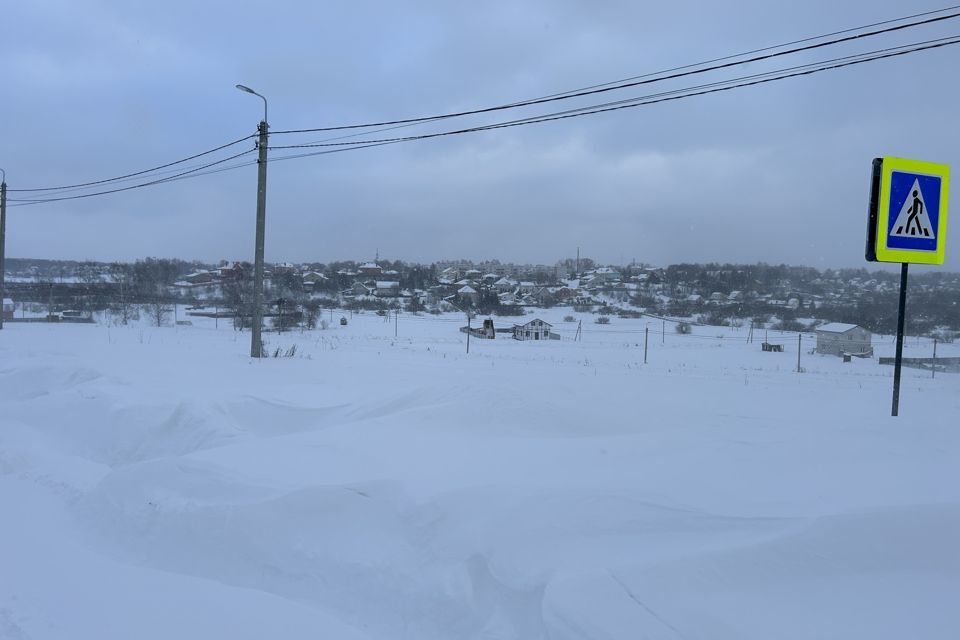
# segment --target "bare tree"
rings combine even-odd
[[[161,302],[154,302],[144,305],[146,312],[151,319],[153,325],[159,327],[164,325],[171,312],[170,307]]]
[[[109,269],[109,273],[111,281],[119,285],[119,296],[114,305],[114,309],[119,313],[122,324],[127,325],[130,319],[135,319],[137,315],[133,306],[130,302],[133,292],[131,291],[132,269],[130,265],[118,262],[110,263]]]

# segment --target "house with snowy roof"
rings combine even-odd
[[[327,276],[319,272],[315,271],[311,271],[303,276],[303,284],[312,287],[318,284],[318,283],[322,284],[328,280]]]
[[[354,296],[358,296],[373,295],[376,290],[361,282],[355,282],[352,286],[348,291]]]
[[[872,333],[856,324],[834,323],[829,323],[816,328],[817,343],[816,348],[816,353],[841,356],[845,354],[856,355],[872,355],[873,351],[871,343]]]
[[[606,283],[620,280],[622,276],[621,273],[614,269],[609,267],[599,267],[593,271],[593,281],[596,283]]]
[[[549,340],[547,339],[560,340],[560,335],[551,332],[552,325],[543,321],[538,318],[536,318],[528,322],[520,325],[514,325],[513,330],[513,337],[517,340]]]
[[[382,267],[373,262],[369,262],[363,264],[358,267],[359,274],[364,277],[376,277],[382,275],[383,271]]]
[[[465,285],[457,291],[457,296],[460,301],[468,301],[474,304],[479,303],[479,292],[470,285]]]
[[[378,297],[398,297],[400,290],[398,281],[389,281],[379,280],[375,282],[375,295]]]
[[[511,279],[506,277],[502,277],[492,284],[498,293],[514,292],[518,285],[517,281]]]

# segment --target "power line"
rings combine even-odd
[[[544,98],[564,95],[578,91],[602,87],[652,76],[714,63],[794,45],[874,27],[944,12],[960,8],[960,5],[953,5],[941,9],[928,11],[854,27],[779,44],[764,47],[736,54],[729,55],[697,63],[689,64],[676,67],[658,72],[654,72],[599,84],[549,95]]]
[[[191,177],[201,170],[228,162],[253,152],[253,149],[249,149],[232,156],[165,178],[120,188],[83,194],[50,198],[32,199],[15,199],[10,201],[18,203],[10,206],[23,206],[86,198],[136,189],[174,181],[186,177]],[[255,163],[244,163],[230,168],[236,168]]]
[[[340,143],[308,143],[272,146],[271,149],[313,148],[320,147],[342,147],[370,143],[385,143],[411,141],[424,138],[480,131],[503,126],[524,124],[538,121],[542,118],[589,111],[599,108],[637,102],[658,97],[682,94],[700,89],[737,83],[744,80],[775,75],[795,70],[816,67],[841,60],[860,58],[884,51],[889,51],[906,48],[904,46],[874,51],[791,67],[699,85],[603,103],[590,105],[573,109],[506,121],[498,123],[430,134]],[[925,44],[940,40],[935,40],[917,44]],[[367,135],[362,133],[353,136]]]
[[[935,23],[960,17],[959,12],[847,36],[823,42],[757,56],[733,62],[725,62],[698,69],[690,69],[711,63],[706,62],[687,65],[611,83],[606,83],[581,90],[575,90],[529,100],[489,107],[437,115],[350,125],[275,131],[272,135],[319,132],[420,123],[516,108],[586,96],[670,80],[770,59],[911,28]],[[947,8],[874,24],[887,24],[917,17],[951,10],[960,7],[956,5]],[[787,43],[753,51],[762,52],[789,46],[794,43]],[[753,54],[748,52],[715,59],[721,61]],[[821,39],[831,34],[793,41],[797,43]],[[874,26],[867,25],[834,33],[847,33]]]
[[[233,146],[256,136],[251,134],[214,148],[185,158],[147,169],[111,178],[83,183],[53,187],[12,189],[8,189],[8,192],[38,192],[55,191],[94,186],[140,176],[190,161],[216,152]]]
[[[856,55],[749,76],[619,101],[515,120],[456,130],[421,135],[346,143],[325,143],[276,146],[270,148],[279,149],[330,147],[340,147],[324,151],[283,156],[270,160],[277,161],[406,142],[533,124],[661,103],[725,91],[828,71],[888,58],[895,57],[956,44],[960,44],[960,35],[946,38]]]
[[[450,131],[378,140],[364,140],[347,143],[316,143],[270,147],[276,149],[326,147],[339,147],[321,151],[289,155],[272,158],[271,162],[349,151],[404,142],[547,122],[682,99],[797,77],[960,43],[960,35],[864,53],[701,85],[509,121]],[[256,163],[245,162],[225,167],[218,166],[254,151],[250,149],[223,159],[198,166],[171,176],[120,188],[61,197],[29,199],[10,199],[11,206],[25,206],[104,195],[231,170]],[[660,81],[746,63],[933,22],[960,17],[960,12],[917,22],[761,57],[636,83],[623,84],[598,91],[579,92],[568,97],[574,97]],[[54,187],[10,190],[28,192],[76,190],[113,182],[127,181],[137,176],[159,171],[230,147],[255,136],[249,135],[201,153],[149,169],[99,181]],[[413,123],[510,108],[504,106],[395,123]],[[954,9],[950,8],[875,24],[883,24]],[[377,123],[372,125],[355,125],[302,131],[332,130],[391,123]],[[520,106],[552,101],[544,99],[513,104]],[[802,42],[826,36],[821,36],[794,42]],[[292,133],[297,131],[283,131],[274,133]],[[355,135],[370,135],[371,131]]]
[[[959,8],[960,5],[953,5],[941,9],[917,13],[893,19],[886,20],[774,45],[720,57],[696,63],[679,66],[656,72],[648,73],[544,96],[535,99],[511,103],[502,106],[503,109],[525,106],[539,100],[563,96],[578,92],[660,75],[732,59],[843,34],[925,16],[941,13]],[[449,114],[412,119],[393,126],[388,126],[372,131],[347,134],[314,141],[316,143],[329,142],[400,129],[456,117],[462,113]],[[371,123],[315,130],[291,130],[274,132],[275,134],[313,132],[313,131],[367,128],[380,126],[387,123]],[[471,111],[464,114],[480,113],[481,111]]]
[[[195,177],[219,172],[224,170],[224,168],[208,171],[201,171],[209,164],[195,164],[154,172],[148,178],[159,178],[166,175],[175,174],[180,175],[188,169],[191,170],[196,169],[198,173],[192,173],[183,177],[170,177],[168,181],[173,181]],[[41,202],[45,197],[52,196],[61,196],[74,193],[83,193],[89,191],[92,187],[78,187],[74,188],[67,188],[51,194],[43,194],[32,197]],[[119,178],[109,184],[112,186],[145,179],[142,175],[138,177]],[[246,166],[250,164],[256,164],[255,160],[235,166]],[[30,197],[13,201],[25,202],[32,199]]]

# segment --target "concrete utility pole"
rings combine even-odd
[[[267,168],[268,135],[267,102],[266,98],[248,87],[238,84],[235,88],[259,97],[264,101],[264,116],[258,127],[259,136],[258,141],[258,178],[254,275],[254,298],[253,321],[251,336],[251,357],[258,358],[262,356],[262,348],[261,333],[263,314],[263,286],[265,219]]]
[[[5,235],[6,213],[6,194],[5,171],[0,169],[0,202],[0,330],[3,330],[3,301],[5,298]]]

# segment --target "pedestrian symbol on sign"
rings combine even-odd
[[[890,236],[906,237],[935,238],[935,233],[929,217],[919,181],[914,179],[911,192],[905,200],[891,230]]]

